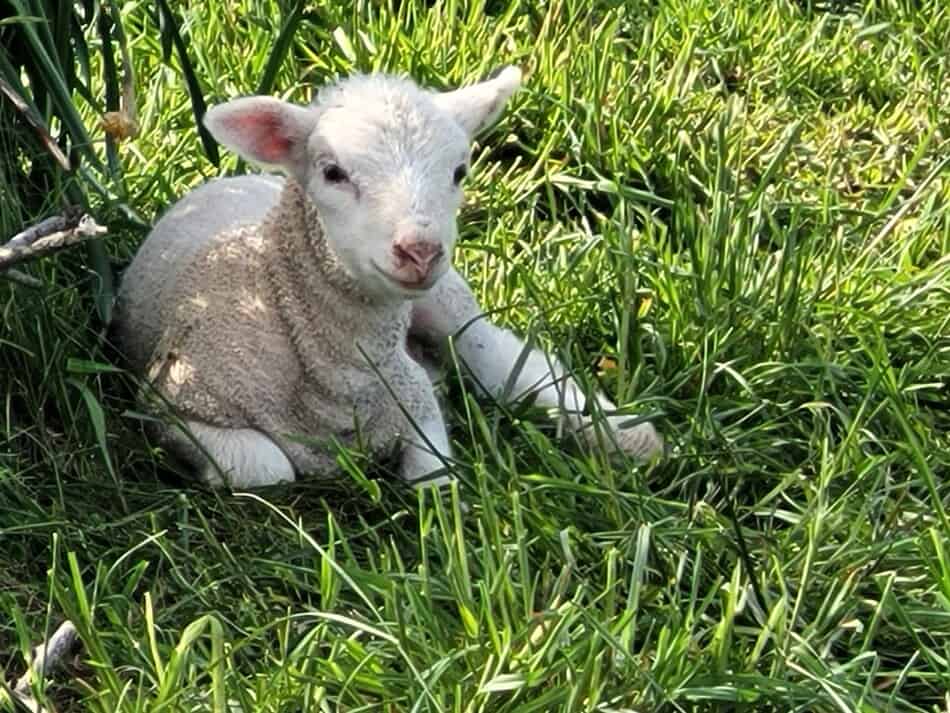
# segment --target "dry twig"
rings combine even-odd
[[[74,625],[69,621],[65,621],[58,628],[48,641],[40,645],[34,650],[31,664],[26,672],[18,680],[12,691],[18,702],[24,706],[33,713],[45,713],[46,709],[37,702],[32,691],[32,682],[34,678],[41,680],[49,677],[62,667],[66,659],[75,648],[79,640],[78,633]]]
[[[39,257],[45,256],[81,242],[86,239],[106,234],[107,229],[99,224],[90,216],[74,209],[67,209],[63,215],[50,217],[16,235],[0,248],[0,275],[21,282],[26,282],[17,275],[5,275],[3,271],[16,264]]]

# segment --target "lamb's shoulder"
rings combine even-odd
[[[183,413],[225,426],[248,426],[248,411],[283,409],[297,388],[301,376],[299,367],[263,276],[263,263],[266,258],[266,246],[257,225],[237,226],[217,236],[201,248],[179,276],[175,298],[167,307],[171,312],[148,369],[150,378],[163,394]]]

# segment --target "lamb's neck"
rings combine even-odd
[[[404,348],[410,317],[410,304],[405,300],[388,301],[376,299],[361,290],[345,270],[325,239],[316,209],[295,180],[288,179],[277,207],[268,217],[263,228],[266,238],[275,248],[269,278],[277,298],[277,308],[290,332],[292,342],[305,361],[333,359],[361,363],[368,357],[375,362],[384,362],[396,351]]]

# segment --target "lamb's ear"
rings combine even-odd
[[[434,99],[438,106],[452,115],[471,137],[493,124],[501,114],[508,100],[521,84],[522,73],[516,66],[508,66],[493,78],[474,85],[435,95]]]
[[[304,159],[307,139],[316,125],[317,114],[314,110],[294,105],[271,97],[253,96],[236,99],[213,107],[204,115],[204,124],[216,140],[249,161],[279,166],[290,169],[294,168]]]

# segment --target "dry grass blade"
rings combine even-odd
[[[7,81],[0,77],[0,90],[11,102],[24,119],[35,131],[44,147],[54,158],[64,171],[71,171],[71,166],[69,159],[63,152],[50,135],[45,123],[37,116],[30,106]]]

